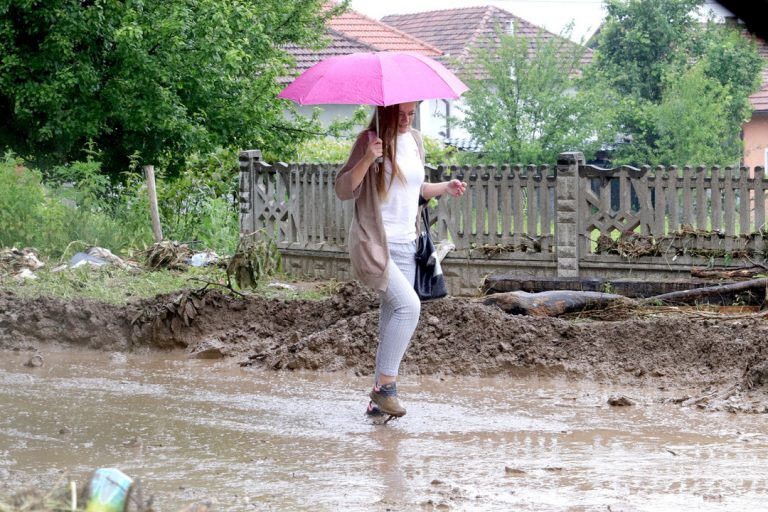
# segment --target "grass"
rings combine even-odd
[[[31,298],[42,296],[51,296],[67,300],[80,299],[93,299],[112,304],[119,304],[184,290],[202,288],[208,283],[215,283],[226,286],[227,280],[225,270],[214,267],[190,267],[183,271],[161,269],[156,271],[138,270],[131,271],[112,266],[96,268],[82,267],[56,272],[50,272],[51,265],[47,263],[45,267],[35,272],[36,279],[27,279],[19,282],[12,278],[0,274],[0,291],[9,291],[20,297]],[[338,290],[338,286],[332,282],[313,281],[307,282],[297,278],[280,275],[259,283],[257,287],[242,292],[262,297],[292,300],[321,300],[328,297]],[[275,283],[282,283],[292,285],[288,288]],[[226,289],[219,286],[213,288]]]

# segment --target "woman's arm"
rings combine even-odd
[[[365,132],[358,137],[353,148],[346,164],[338,171],[335,184],[336,193],[338,198],[342,200],[353,199],[356,195],[355,191],[362,182],[366,174],[376,158],[382,155],[382,141],[377,137],[369,139],[367,134],[373,132]]]
[[[444,194],[448,194],[454,197],[459,197],[463,195],[466,189],[466,184],[457,179],[453,179],[449,181],[434,183],[425,183],[422,188],[421,193],[422,197],[427,201],[434,197],[440,196]]]

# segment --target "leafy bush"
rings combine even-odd
[[[164,237],[171,240],[176,240],[188,243],[197,241],[204,249],[210,249],[223,254],[232,254],[237,246],[239,235],[239,222],[237,198],[237,173],[236,160],[211,160],[205,157],[201,157],[196,167],[188,167],[178,178],[167,179],[160,176],[157,185],[159,207]]]
[[[104,198],[107,189],[98,172],[98,165],[94,162],[81,162],[57,171],[60,178],[66,175],[74,181],[61,182],[48,188],[43,182],[42,175],[39,171],[25,167],[22,161],[7,155],[0,165],[0,224],[4,225],[0,233],[0,246],[34,247],[46,256],[56,258],[63,256],[71,242],[79,241],[88,246],[94,245],[108,248],[114,252],[119,252],[132,246],[137,239],[132,226],[110,216]],[[80,181],[88,184],[80,188]],[[83,175],[86,179],[78,181]]]
[[[325,137],[308,140],[299,145],[295,161],[299,162],[314,163],[323,163],[342,164],[347,161],[355,138],[345,138]]]
[[[30,226],[38,226],[43,223],[41,206],[45,200],[45,194],[40,173],[24,167],[22,162],[10,154],[6,154],[0,164],[0,227],[0,246],[8,247],[13,246],[30,246],[35,245],[34,240],[30,239]]]
[[[101,246],[121,255],[146,248],[153,240],[149,215],[148,196],[144,175],[136,167],[120,175],[120,181],[113,183],[103,174],[97,152],[89,145],[86,160],[51,168],[45,174],[26,167],[22,161],[8,153],[0,164],[0,246],[33,246],[46,257],[55,258],[67,256],[69,249],[82,250],[90,246]],[[199,244],[197,248],[215,251],[222,255],[235,253],[239,237],[237,153],[231,149],[220,149],[210,153],[190,156],[185,170],[175,177],[167,177],[162,170],[157,173],[156,185],[163,232],[166,239]]]
[[[441,141],[429,136],[423,136],[424,147],[425,151],[427,164],[432,165],[460,165],[459,152],[453,147],[444,145]]]

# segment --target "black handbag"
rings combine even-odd
[[[421,300],[425,301],[445,297],[447,294],[447,288],[440,264],[437,258],[434,245],[431,239],[428,209],[427,205],[422,206],[421,223],[421,231],[419,235],[416,254],[416,266],[414,288]]]

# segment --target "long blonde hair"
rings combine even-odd
[[[378,135],[384,144],[382,146],[384,158],[388,158],[391,163],[392,174],[390,184],[397,178],[403,182],[404,178],[397,165],[396,160],[399,111],[400,106],[396,104],[388,106],[376,106],[377,110],[371,118],[367,130],[375,132],[377,128],[376,121],[376,116],[378,112]],[[385,172],[379,172],[377,175],[376,187],[380,197],[386,197],[388,191]]]

